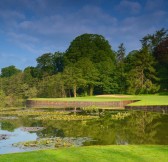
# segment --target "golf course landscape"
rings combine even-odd
[[[44,0],[0,0],[0,107],[0,162],[168,162],[168,0]]]
[[[9,161],[14,162],[22,161],[27,162],[33,159],[33,162],[52,162],[56,161],[82,162],[99,161],[105,162],[111,161],[118,162],[123,161],[134,162],[138,161],[151,162],[160,161],[164,162],[168,161],[168,146],[161,142],[160,144],[156,142],[156,144],[152,143],[152,145],[145,143],[141,143],[137,144],[131,143],[133,144],[106,145],[100,144],[92,146],[74,146],[72,147],[68,146],[64,146],[60,148],[54,148],[48,149],[36,150],[29,152],[19,153],[5,154],[0,155],[0,161],[3,162]],[[160,95],[101,95],[89,97],[65,98],[34,98],[29,100],[38,101],[42,101],[55,102],[59,101],[64,102],[102,102],[136,100],[137,102],[130,104],[137,106],[148,106],[152,105],[156,106],[160,105],[168,105],[168,97]],[[25,110],[19,109],[10,109],[6,111],[1,110],[0,114],[4,114],[8,115],[13,114],[21,116],[33,115],[39,115],[39,119],[50,122],[52,118],[52,114],[57,116],[57,117],[52,119],[55,121],[62,120],[68,120],[70,123],[74,121],[79,120],[78,118],[67,118],[69,119],[63,118],[59,119],[58,116],[62,115],[61,112],[54,111],[50,112],[45,112],[35,111],[34,112],[35,108],[26,108]],[[94,104],[89,108],[93,108],[92,112],[96,110]],[[118,110],[121,115],[124,109],[120,110],[120,107]],[[80,118],[84,121],[88,119],[81,116]],[[154,138],[150,135],[142,138]],[[106,110],[112,110],[115,108],[109,108]],[[142,110],[142,113],[138,112],[136,114],[144,114]],[[123,118],[123,120],[127,119],[127,115]],[[146,129],[148,129],[148,122],[147,121]],[[158,114],[160,113],[154,113],[154,117]],[[38,111],[44,108],[37,108]],[[50,114],[49,118],[44,118]],[[52,109],[56,110],[58,109],[53,107]],[[94,118],[90,116],[94,120],[99,120]],[[129,114],[129,110],[125,113]],[[144,116],[147,120],[148,116]],[[62,116],[66,117],[66,114]],[[117,120],[114,118],[117,114],[112,118]],[[121,121],[122,119],[116,119]],[[166,136],[165,140],[168,138]],[[34,147],[30,145],[29,147]],[[76,117],[78,116],[76,113]],[[45,115],[45,117],[41,116]],[[136,121],[135,126],[136,128]],[[81,132],[82,130],[78,131]]]
[[[119,146],[113,145],[115,146],[91,146],[89,147],[71,148],[55,150],[38,151],[25,153],[20,153],[5,155],[0,155],[0,160],[1,162],[5,162],[9,161],[14,162],[22,161],[27,162],[33,161],[34,162],[90,162],[94,161],[103,162],[122,162],[120,161],[129,162],[156,162],[160,161],[163,162],[167,162],[168,160],[168,146],[143,146],[145,145],[139,146],[134,145],[126,146]]]

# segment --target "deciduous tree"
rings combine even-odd
[[[13,75],[17,74],[21,72],[21,70],[16,68],[14,65],[10,65],[12,66],[5,67],[1,69],[1,77],[11,77]]]

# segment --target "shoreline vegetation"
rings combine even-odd
[[[115,145],[112,145],[108,146],[94,146],[76,147],[66,148],[55,150],[44,150],[28,152],[7,154],[0,155],[0,161],[3,162],[11,161],[12,162],[21,162],[19,161],[29,162],[31,158],[31,162],[55,162],[53,161],[62,162],[76,162],[97,161],[102,162],[100,161],[106,162],[110,161],[117,162],[125,161],[126,162],[140,162],[138,161],[145,162],[158,161],[167,162],[168,160],[168,146],[166,145]]]

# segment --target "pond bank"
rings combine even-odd
[[[168,105],[144,105],[140,106],[142,105],[138,106],[132,106],[126,105],[125,108],[127,110],[136,110],[141,111],[139,110],[146,111],[160,112],[167,113],[168,111]]]
[[[161,111],[167,112],[168,110],[168,96],[164,95],[165,96],[159,95],[99,95],[101,96],[96,96],[69,98],[40,98],[28,99],[25,105],[29,108],[33,107],[36,108],[68,108],[93,107],[91,106],[96,107],[102,109],[115,109],[119,110],[123,109],[130,110],[141,110],[156,111],[163,112]]]
[[[127,105],[131,103],[135,102],[138,100],[133,100],[117,101],[102,101],[98,102],[92,101],[58,101],[36,100],[27,100],[26,103],[26,107],[29,108],[35,107],[36,108],[45,108],[43,107],[52,108],[69,108],[74,107],[78,108],[85,107],[94,106],[98,108],[116,108],[118,109],[123,108]]]

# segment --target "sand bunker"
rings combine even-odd
[[[131,97],[127,95],[113,94],[106,94],[104,95],[98,95],[95,97],[106,97],[119,98],[127,98]]]

